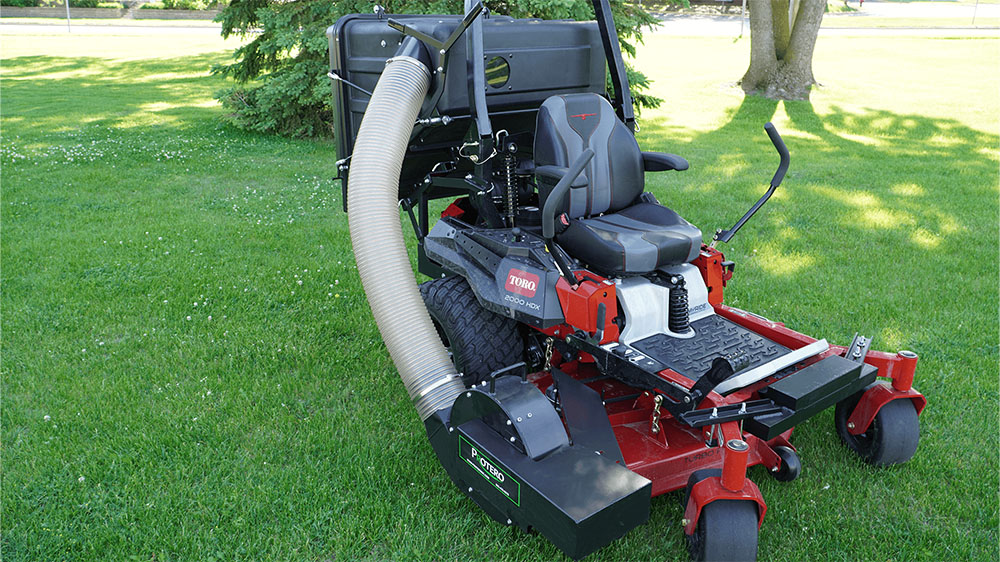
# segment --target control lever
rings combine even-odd
[[[787,171],[790,160],[790,155],[780,135],[772,123],[768,122],[764,128],[780,157],[780,163],[771,181],[769,189],[731,229],[726,230],[718,229],[713,237],[710,247],[714,248],[718,242],[727,243],[746,222],[765,204],[782,181]]]

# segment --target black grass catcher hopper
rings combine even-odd
[[[596,22],[521,20],[485,13],[481,4],[467,1],[465,15],[345,15],[328,32],[336,116],[338,161],[358,269],[376,321],[441,464],[458,487],[497,522],[539,532],[570,557],[581,559],[647,521],[652,497],[684,488],[684,526],[693,559],[754,560],[767,505],[756,485],[746,477],[747,466],[762,464],[781,482],[798,478],[801,464],[790,438],[794,425],[834,406],[837,433],[847,446],[872,465],[902,464],[916,453],[924,397],[912,388],[917,355],[874,351],[865,336],[840,347],[791,330],[782,324],[724,304],[723,291],[735,268],[715,246],[729,241],[783,181],[790,155],[774,126],[763,125],[781,161],[766,193],[730,230],[719,230],[707,245],[701,231],[643,189],[645,173],[681,173],[689,164],[679,155],[643,151],[635,141],[632,100],[607,0],[593,0]],[[400,207],[407,213],[417,237],[419,270],[433,279],[417,287],[400,227]],[[435,220],[430,219],[430,201],[450,202]]]

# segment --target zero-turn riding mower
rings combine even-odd
[[[466,15],[348,15],[328,29],[339,170],[358,269],[377,324],[441,463],[459,489],[501,524],[536,530],[572,558],[582,558],[648,520],[651,497],[684,488],[684,527],[694,559],[754,559],[767,504],[745,470],[761,463],[781,482],[796,479],[802,465],[789,439],[794,425],[833,405],[839,438],[866,461],[877,466],[906,462],[916,451],[924,396],[912,389],[916,354],[872,351],[869,339],[858,335],[847,347],[828,344],[751,313],[723,304],[723,291],[735,268],[715,246],[729,241],[779,187],[789,165],[789,153],[772,124],[764,127],[781,160],[766,193],[730,230],[718,230],[706,246],[701,231],[643,189],[645,172],[683,172],[689,165],[680,155],[641,151],[633,135],[635,122],[626,74],[607,0],[593,0],[596,22],[521,20],[484,13],[483,5],[466,0]],[[400,226],[400,207],[407,213],[416,234],[419,270],[433,279],[416,287]],[[453,200],[431,226],[429,201]]]

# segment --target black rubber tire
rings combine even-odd
[[[781,464],[778,470],[770,473],[776,480],[783,482],[789,482],[795,480],[800,476],[802,467],[800,460],[796,452],[788,447],[782,446],[778,446],[774,448],[781,460]]]
[[[515,321],[482,308],[466,279],[456,276],[427,281],[420,285],[420,291],[432,319],[444,344],[450,351],[457,370],[463,374],[463,380],[467,387],[487,380],[490,373],[523,360],[524,352],[524,343]]]
[[[691,490],[695,484],[709,477],[721,477],[722,471],[721,469],[700,469],[692,472],[689,477],[682,500],[682,510],[686,509]]]
[[[848,420],[864,391],[861,391],[838,403],[835,408],[835,423],[837,432],[843,442],[863,460],[874,466],[888,466],[904,463],[912,458],[917,449],[920,433],[918,416],[912,401],[908,399],[894,400],[884,405],[879,411],[868,430],[858,435],[849,434],[847,424]]]
[[[693,561],[755,561],[757,557],[758,541],[758,506],[756,502],[748,500],[715,500],[702,508],[699,520],[694,534],[688,537],[688,548]]]
[[[694,534],[687,537],[689,553],[693,561],[756,561],[758,538],[758,507],[756,502],[745,500],[716,500],[703,507]],[[691,490],[696,483],[707,478],[721,476],[721,469],[701,469],[691,473],[682,500],[682,509],[686,509]]]

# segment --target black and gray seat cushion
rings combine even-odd
[[[654,203],[643,203],[639,197],[644,191],[644,157],[632,133],[617,117],[609,102],[597,94],[567,94],[548,98],[539,109],[534,146],[536,167],[568,168],[587,147],[596,153],[566,196],[559,211],[565,213],[570,226],[555,237],[559,245],[571,255],[603,274],[636,274],[649,272],[665,265],[685,263],[696,257],[701,245],[701,232],[670,209]],[[537,177],[542,204],[557,180],[541,173]]]
[[[558,243],[576,258],[602,272],[622,274],[636,274],[649,272],[663,265],[687,263],[695,258],[700,250],[701,231],[670,209],[654,203],[640,203],[613,213],[586,219],[570,220],[568,228],[558,236]]]

